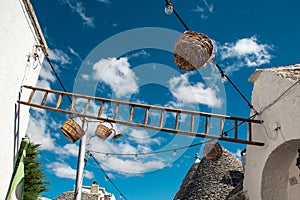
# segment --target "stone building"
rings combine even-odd
[[[82,186],[82,192],[81,199],[84,200],[116,200],[114,195],[106,191],[105,188],[99,187],[99,186],[96,181],[94,181],[91,186]],[[56,200],[73,200],[74,198],[74,190],[70,191],[65,192],[55,199]]]
[[[300,89],[300,63],[296,65],[256,70],[249,79],[254,85],[252,93],[252,103],[255,109],[258,113],[255,118],[263,120],[263,124],[253,124],[252,131],[253,140],[263,142],[265,146],[254,146],[248,145],[246,149],[246,153],[242,160],[244,160],[245,172],[243,173],[240,161],[227,151],[223,149],[223,154],[220,160],[216,162],[212,162],[204,157],[201,161],[197,160],[190,169],[174,199],[175,200],[189,200],[212,199],[245,200],[298,200],[300,196]],[[237,176],[232,177],[234,171]]]
[[[300,196],[300,169],[296,166],[299,155],[298,150],[300,146],[300,63],[296,65],[256,70],[248,81],[254,82],[254,86],[252,94],[252,103],[254,107],[260,114],[255,118],[265,121],[262,125],[255,125],[252,127],[253,133],[253,140],[260,141],[265,143],[264,147],[251,146],[247,146],[245,171],[244,190],[248,195],[250,200],[283,200],[287,199],[292,200],[298,200]]]
[[[241,161],[238,159],[226,149],[222,148],[223,152],[221,158],[217,161],[212,161],[204,157],[200,160],[197,158],[195,162],[190,169],[183,181],[179,189],[174,198],[174,200],[189,200],[212,199],[218,199],[216,200],[228,199],[235,187],[242,184],[243,178],[243,169]]]
[[[0,44],[1,48],[0,61],[0,86],[0,106],[1,110],[0,119],[1,123],[0,130],[0,145],[1,149],[0,160],[1,165],[0,176],[0,200],[5,198],[13,171],[16,157],[21,140],[25,135],[29,118],[29,107],[25,106],[18,107],[17,101],[21,93],[24,98],[29,97],[29,94],[21,90],[21,85],[30,85],[35,86],[37,82],[41,67],[45,54],[47,54],[47,46],[35,14],[33,9],[29,0],[1,0],[0,13],[1,22],[0,23]]]

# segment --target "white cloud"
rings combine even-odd
[[[214,9],[214,5],[212,4],[210,4],[206,1],[208,0],[202,0],[202,1],[207,8],[208,8],[209,12],[211,12],[212,13]]]
[[[147,145],[156,144],[160,145],[160,141],[159,138],[152,138],[147,131],[143,130],[131,129],[130,137],[129,139],[138,143],[138,144]]]
[[[62,178],[66,178],[73,179],[75,180],[76,176],[76,169],[74,169],[69,165],[65,163],[57,162],[52,162],[54,163],[47,164],[46,167],[53,173],[58,177]],[[89,172],[91,171],[84,170],[84,174],[83,175],[85,178],[92,179],[94,178],[94,176],[93,172]]]
[[[135,158],[135,154],[146,153],[155,151],[149,145],[156,144],[160,144],[159,139],[150,138],[149,134],[145,131],[134,130],[131,132],[125,132],[129,134],[113,142],[109,139],[105,140],[100,140],[96,137],[92,138],[89,142],[88,148],[93,155],[102,163],[102,167],[112,172],[116,172],[120,174],[131,176],[134,175],[134,176],[139,175],[148,171],[155,170],[163,168],[167,165],[169,157],[165,158],[162,158],[157,155],[141,155]],[[114,154],[131,154],[129,155],[112,155]],[[134,144],[133,140],[137,142],[137,144],[133,145]]]
[[[241,160],[241,151],[243,150],[240,149],[236,149],[238,150],[234,153],[233,154],[234,156]]]
[[[31,141],[35,143],[36,144],[41,144],[40,149],[43,150],[48,150],[50,151],[55,149],[56,147],[55,143],[55,139],[51,137],[51,134],[49,129],[47,125],[49,123],[48,120],[43,114],[36,111],[33,111],[33,113],[31,117],[30,118],[27,131],[31,138]]]
[[[62,0],[62,2],[68,5],[72,10],[72,12],[74,12],[78,14],[84,22],[84,25],[86,25],[90,27],[94,27],[95,26],[94,22],[94,18],[92,17],[88,17],[86,14],[85,8],[83,7],[83,3],[81,2],[72,2],[72,4],[70,0]]]
[[[98,2],[106,4],[109,4],[112,3],[108,0],[97,0]]]
[[[54,61],[57,62],[62,65],[66,64],[70,64],[71,63],[71,59],[70,58],[66,53],[61,50],[57,49],[49,49],[49,58]]]
[[[215,90],[213,88],[207,87],[202,83],[201,82],[194,84],[190,83],[188,79],[189,74],[187,73],[182,75],[178,77],[173,77],[173,78],[169,80],[169,87],[172,94],[179,102],[186,103],[198,103],[207,105],[211,107],[220,107],[222,103],[222,100],[217,98]]]
[[[42,88],[47,89],[51,89],[50,82],[44,79],[41,79],[40,81],[39,79],[36,86]],[[34,103],[39,104],[41,103],[44,96],[44,93],[42,92],[36,92],[32,101]],[[52,103],[54,102],[56,98],[54,94],[50,93],[52,94],[48,94],[47,98],[46,103]],[[36,110],[35,107],[34,109]]]
[[[82,79],[87,81],[88,79],[89,81],[90,76],[87,74],[80,74],[80,75]]]
[[[68,48],[69,50],[71,54],[72,54],[78,58],[78,60],[82,62],[82,58],[80,57],[79,53],[74,50],[73,48],[69,47]]]
[[[139,157],[135,160],[123,159],[117,157],[113,157],[112,156],[105,158],[105,163],[104,168],[107,170],[113,170],[121,174],[130,175],[135,175],[145,173],[145,172],[164,168],[166,165],[162,160],[158,159],[157,160],[143,161],[138,159]]]
[[[132,58],[136,58],[141,56],[148,57],[151,55],[146,51],[143,49],[141,50],[136,52],[132,54],[128,57],[128,59]]]
[[[231,43],[226,43],[222,45],[215,43],[216,45],[217,53],[221,53],[220,54],[222,60],[229,59],[237,59],[236,64],[233,66],[237,69],[236,70],[240,67],[244,66],[255,67],[265,64],[270,63],[270,61],[272,57],[269,51],[273,49],[272,45],[264,44],[260,44],[255,36],[251,36],[253,37],[240,39],[235,42]]]
[[[71,144],[66,144],[65,146],[61,148],[61,147],[56,148],[55,151],[56,154],[61,155],[72,156],[77,157],[78,155],[79,149],[78,145],[77,145],[74,143],[69,143]]]
[[[201,13],[201,18],[204,19],[208,18],[206,14],[208,13],[206,12],[212,13],[214,10],[214,5],[212,4],[210,4],[206,1],[208,0],[202,0],[202,4],[205,4],[202,6],[197,5],[197,7],[191,11]]]
[[[56,79],[49,67],[46,67],[44,64],[42,68],[41,68],[39,76],[40,78],[41,79],[49,81],[53,83]]]
[[[138,92],[137,79],[134,72],[130,69],[130,65],[127,57],[119,58],[119,59],[112,57],[114,58],[105,58],[101,59],[96,63],[94,64],[93,69],[95,73],[94,73],[93,77],[95,80],[102,81],[110,86],[113,91],[116,95],[117,99],[118,98],[131,95],[137,92]]]
[[[204,12],[206,10],[203,8],[204,7],[198,6],[196,8],[191,11],[198,12]]]

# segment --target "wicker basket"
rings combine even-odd
[[[95,130],[95,135],[100,138],[104,140],[107,138],[112,134],[113,130],[111,127],[111,129],[101,124],[100,123],[97,127],[96,132]]]
[[[205,65],[213,56],[212,52],[213,50],[213,45],[211,41],[206,35],[192,31],[185,31],[177,40],[175,44],[174,51],[174,60],[176,64],[180,69],[189,71],[205,67]]]
[[[67,137],[67,139],[71,141],[71,142],[75,142],[79,140],[85,133],[82,129],[73,119],[69,118],[64,122],[64,123],[62,127],[60,129],[63,134]]]
[[[222,147],[216,142],[210,142],[206,144],[204,148],[204,157],[209,160],[214,162],[218,161],[221,157],[223,152]]]

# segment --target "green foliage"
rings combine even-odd
[[[26,200],[36,200],[41,193],[49,190],[45,187],[50,183],[43,181],[45,180],[45,176],[43,172],[41,170],[41,164],[38,159],[39,155],[38,149],[40,145],[38,144],[34,144],[30,142],[28,148],[24,164],[25,177],[24,180],[24,188],[23,199]]]

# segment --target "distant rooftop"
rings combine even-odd
[[[300,80],[300,63],[297,64],[288,66],[282,66],[270,68],[262,69],[258,69],[253,73],[249,79],[249,81],[254,82],[258,77],[260,73],[264,71],[268,71],[273,72],[283,78],[286,78],[294,82]]]
[[[108,193],[105,189],[106,188],[99,187],[99,185],[94,181],[91,186],[82,186],[82,190],[81,197],[82,200],[115,200],[115,196],[112,194]],[[73,200],[74,198],[74,191],[66,191],[58,197],[54,199],[57,200]]]

